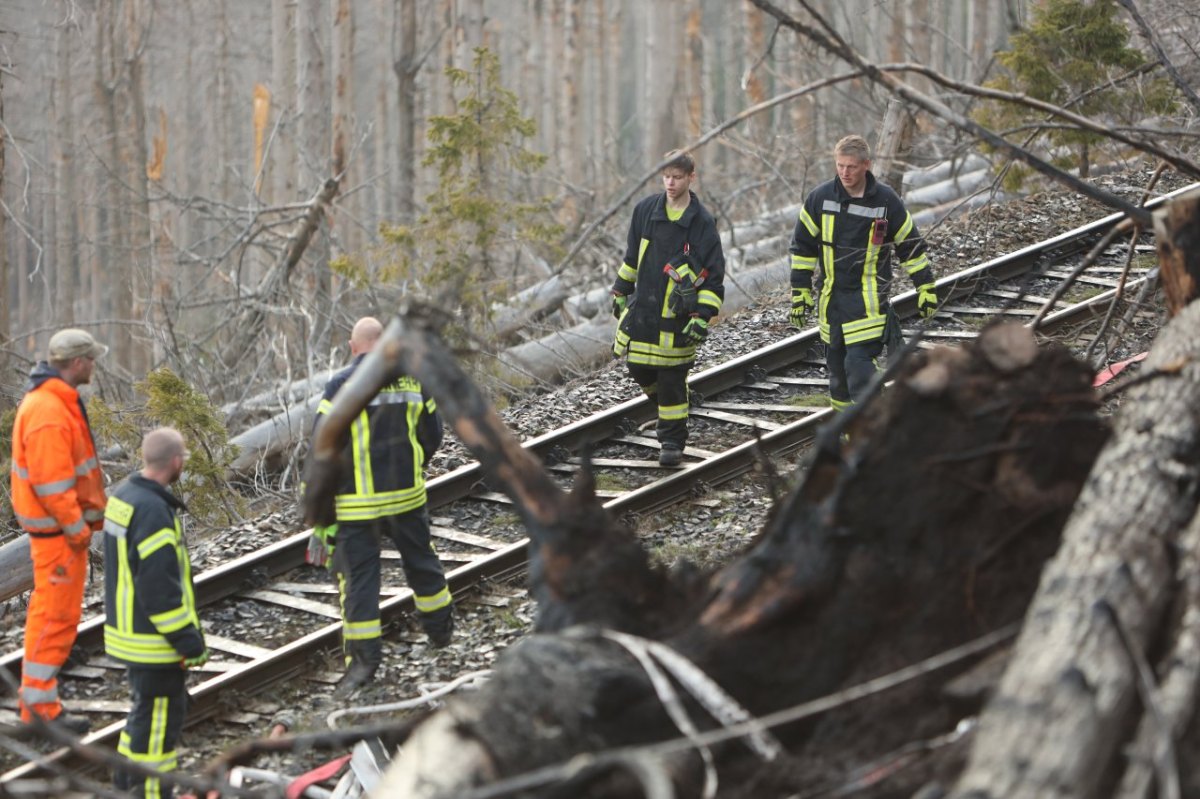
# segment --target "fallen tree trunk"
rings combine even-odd
[[[1039,351],[1027,329],[1009,326],[990,329],[965,351],[937,350],[915,354],[884,398],[868,405],[871,412],[843,418],[853,445],[845,449],[836,430],[818,448],[802,481],[777,507],[756,546],[739,561],[711,576],[653,566],[633,533],[610,516],[595,498],[586,467],[570,496],[561,491],[500,421],[433,338],[398,321],[363,367],[339,417],[347,420],[396,369],[415,376],[434,394],[456,433],[511,498],[530,532],[530,585],[538,604],[537,632],[505,653],[491,682],[472,698],[452,701],[405,744],[382,794],[424,797],[463,795],[470,786],[504,780],[590,752],[650,744],[793,706],[835,690],[851,675],[880,674],[898,658],[915,661],[1020,617],[1042,561],[1056,549],[1059,531],[1104,436],[1090,389],[1091,371],[1057,347]],[[595,769],[555,771],[547,795],[617,796],[648,779],[673,781],[683,795],[700,795],[720,768],[721,780],[771,778],[759,795],[778,795],[779,785],[797,786],[780,752],[806,738],[808,724],[756,731],[727,746],[685,748],[664,756],[645,749]],[[332,445],[310,463],[308,520],[322,522],[322,487],[337,484]],[[667,704],[655,669],[671,671],[689,687]],[[339,431],[331,413],[317,438],[335,442]]]
[[[1184,309],[1163,330],[1142,367],[1142,381],[1127,392],[1112,442],[1100,455],[1064,533],[1063,547],[1045,571],[1012,659],[995,696],[983,715],[968,765],[953,795],[965,798],[1026,796],[1089,797],[1110,794],[1117,780],[1127,780],[1125,796],[1143,796],[1151,767],[1162,796],[1180,795],[1171,752],[1176,737],[1192,719],[1198,670],[1194,622],[1199,611],[1195,581],[1200,535],[1196,485],[1200,485],[1200,309],[1195,301],[1197,284],[1186,277],[1200,260],[1200,247],[1178,248],[1181,233],[1186,241],[1197,228],[1194,202],[1191,213],[1171,212],[1158,237],[1165,284],[1175,285],[1174,304]]]

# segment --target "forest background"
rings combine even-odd
[[[656,189],[655,167],[668,149],[693,144],[756,104],[769,105],[698,146],[699,193],[724,230],[796,203],[831,172],[830,148],[849,131],[877,140],[891,95],[863,77],[830,80],[853,69],[787,29],[749,0],[145,0],[3,0],[0,14],[0,410],[12,410],[29,367],[58,327],[83,326],[112,346],[93,391],[119,413],[144,401],[146,375],[166,367],[214,407],[233,408],[248,397],[344,363],[347,328],[362,313],[385,315],[407,299],[431,301],[455,318],[469,346],[485,352],[497,342],[495,305],[557,274],[573,292],[608,286],[622,253],[631,200]],[[811,0],[807,3],[870,62],[920,64],[966,86],[1001,76],[997,58],[1038,7],[1034,0]],[[1195,71],[1200,13],[1189,0],[1138,0],[1136,9],[1173,60]],[[913,136],[903,167],[914,170],[985,153],[976,141],[913,107]],[[964,114],[979,113],[979,100],[909,71],[900,79]],[[1145,69],[1114,65],[1098,77],[1146,96]],[[1145,123],[1146,106],[1124,103],[1095,113],[1113,125],[1126,111]],[[1114,146],[1094,152],[1091,160],[1119,163],[1133,152]],[[1126,15],[1130,46],[1152,50]],[[784,10],[802,17],[805,3],[783,3]],[[1009,122],[1015,141],[1031,129]],[[1116,0],[1089,0],[1082,5],[1117,6]]]

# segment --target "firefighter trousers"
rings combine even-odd
[[[24,638],[24,655],[19,703],[22,721],[30,721],[35,713],[43,719],[55,719],[62,711],[57,686],[57,675],[66,661],[74,644],[81,615],[88,561],[88,551],[77,552],[71,549],[64,534],[50,536],[30,536],[30,546],[33,565],[34,587],[28,604]]]
[[[837,410],[841,410],[862,399],[871,381],[878,369],[878,359],[883,349],[882,339],[848,345],[844,343],[841,324],[830,324],[830,341],[826,346],[826,362],[829,378],[831,404]]]
[[[343,622],[343,645],[347,666],[360,657],[373,671],[382,661],[382,626],[379,600],[381,585],[381,544],[384,537],[389,538],[401,556],[402,565],[423,629],[433,638],[447,631],[452,623],[452,599],[441,563],[432,545],[428,514],[425,507],[413,511],[364,522],[339,522],[336,545],[333,557],[333,572],[337,581]]]
[[[682,450],[685,446],[688,436],[689,395],[687,381],[690,366],[675,366],[664,368],[627,363],[630,376],[639,385],[646,396],[657,402],[658,415],[656,431],[660,446],[671,444]]]
[[[170,772],[177,768],[178,759],[176,749],[189,701],[186,686],[187,671],[181,667],[152,668],[129,667],[128,674],[132,706],[119,740],[118,753],[136,763],[160,772]],[[134,797],[150,799],[174,796],[173,788],[162,785],[158,778],[136,774],[118,769],[114,774],[114,786]]]

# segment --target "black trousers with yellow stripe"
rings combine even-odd
[[[129,667],[128,674],[132,706],[119,740],[118,753],[137,763],[163,772],[176,770],[177,765],[176,749],[187,708],[186,670],[181,667],[152,668]],[[132,797],[154,799],[175,795],[170,787],[162,785],[159,779],[117,770],[114,775],[114,786]]]
[[[364,522],[339,522],[333,561],[333,571],[338,583],[343,622],[343,641],[347,664],[359,657],[374,669],[382,662],[382,630],[379,597],[381,588],[381,545],[384,538],[391,540],[399,553],[409,588],[413,591],[419,619],[425,631],[435,636],[451,624],[451,597],[440,560],[433,548],[427,510],[423,507],[413,511]]]
[[[657,402],[658,416],[656,431],[660,445],[671,444],[683,449],[688,438],[689,396],[687,381],[690,366],[655,367],[627,362],[627,369],[632,379],[639,385],[646,396]]]

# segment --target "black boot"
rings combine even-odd
[[[445,648],[451,643],[454,629],[454,618],[451,608],[447,607],[441,611],[436,611],[431,614],[423,614],[422,619],[422,625],[428,637],[431,647],[438,649]]]
[[[351,665],[335,687],[333,694],[334,699],[343,699],[350,696],[371,682],[377,667],[367,664],[363,659],[353,659]]]

